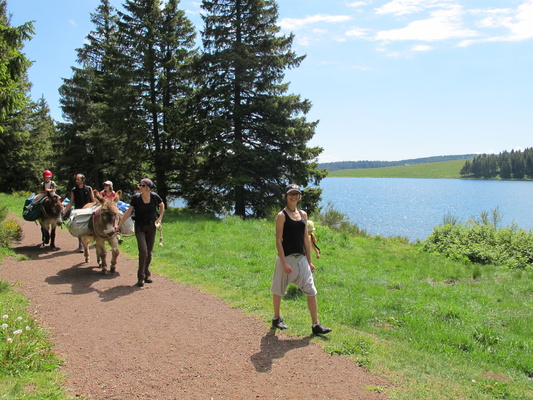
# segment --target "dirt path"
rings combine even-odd
[[[386,399],[385,395],[369,391],[365,386],[388,386],[384,379],[372,375],[345,358],[327,355],[309,337],[295,338],[268,329],[264,322],[229,307],[220,300],[197,290],[156,275],[153,283],[141,288],[136,287],[136,262],[120,256],[115,276],[103,276],[96,267],[94,249],[90,249],[92,261],[85,265],[82,254],[76,253],[77,240],[65,230],[58,230],[59,252],[40,247],[40,230],[34,223],[19,220],[24,232],[24,240],[14,246],[16,252],[31,257],[26,261],[6,260],[0,268],[0,279],[11,283],[32,301],[31,308],[39,322],[50,331],[55,350],[66,362],[64,366],[69,394],[94,399],[182,399],[186,400],[295,399]]]

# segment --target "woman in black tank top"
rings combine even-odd
[[[276,217],[276,244],[278,255],[271,288],[273,295],[274,316],[272,322],[273,328],[284,329],[288,328],[280,314],[281,300],[289,283],[295,283],[307,297],[308,306],[312,321],[312,333],[317,334],[325,334],[331,332],[331,328],[323,327],[318,320],[318,311],[313,274],[315,270],[311,257],[311,247],[308,234],[307,223],[307,215],[304,211],[297,208],[299,202],[301,198],[301,191],[299,185],[291,184],[285,188],[286,207]]]

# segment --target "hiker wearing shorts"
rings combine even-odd
[[[317,292],[312,273],[315,269],[311,257],[311,247],[308,234],[307,223],[307,214],[302,210],[296,209],[301,197],[301,191],[299,186],[295,184],[289,184],[285,190],[286,207],[278,213],[276,220],[276,244],[278,255],[271,287],[273,299],[274,316],[272,320],[272,327],[284,330],[288,328],[280,314],[281,299],[286,293],[287,286],[293,282],[307,297],[307,301],[312,321],[312,334],[326,334],[331,332],[331,328],[323,327],[318,320],[318,310],[316,296]]]

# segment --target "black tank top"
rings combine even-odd
[[[292,254],[300,254],[305,255],[304,240],[304,235],[305,231],[306,223],[303,213],[299,210],[301,216],[301,220],[299,221],[292,220],[288,215],[284,209],[283,212],[285,215],[285,221],[283,229],[282,245],[283,247],[285,257]]]
[[[74,205],[77,209],[81,209],[85,205],[91,201],[90,192],[93,189],[89,186],[85,185],[82,189],[77,186],[72,189],[72,192],[75,198],[70,200],[74,200]]]

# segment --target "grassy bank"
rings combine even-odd
[[[329,337],[312,339],[332,354],[341,354],[353,359],[373,372],[387,377],[394,385],[387,388],[368,388],[368,390],[385,390],[391,399],[477,399],[533,399],[533,273],[531,269],[511,270],[496,266],[481,266],[449,260],[443,257],[422,252],[420,246],[382,238],[360,238],[319,226],[317,234],[323,257],[315,263],[320,318],[323,323],[335,329]],[[229,304],[264,320],[266,331],[272,314],[269,287],[276,255],[273,221],[243,221],[237,218],[217,219],[211,216],[191,214],[182,210],[169,210],[165,215],[164,246],[155,249],[154,272],[197,287],[225,300]],[[305,297],[292,286],[282,304],[282,313],[291,328],[288,333],[301,336],[310,335],[310,324]],[[135,238],[127,238],[122,246],[123,256],[136,257]],[[13,209],[19,214],[23,198]],[[0,195],[1,202],[8,196]]]
[[[467,160],[454,160],[431,163],[389,167],[361,169],[351,169],[332,171],[328,173],[328,177],[363,177],[386,178],[413,178],[436,179],[445,179],[460,178],[460,171]]]

